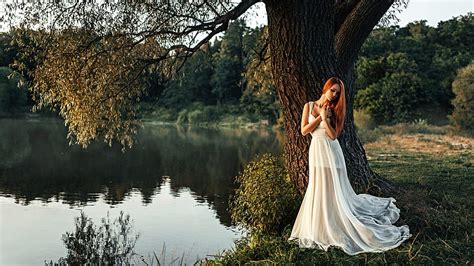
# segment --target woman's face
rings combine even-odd
[[[325,96],[327,100],[332,102],[337,100],[340,93],[341,88],[340,88],[339,84],[334,84],[331,88],[326,91]]]

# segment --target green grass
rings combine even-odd
[[[471,151],[449,156],[440,156],[393,150],[387,150],[382,147],[377,147],[366,150],[371,159],[370,164],[374,171],[392,180],[401,188],[400,192],[393,196],[397,199],[397,205],[401,210],[401,216],[396,225],[408,224],[413,236],[397,248],[383,253],[364,253],[353,256],[349,256],[336,247],[330,247],[328,252],[318,250],[302,249],[286,241],[290,234],[292,225],[288,225],[282,234],[273,236],[268,235],[245,237],[237,241],[234,248],[221,254],[214,260],[203,261],[207,264],[281,264],[294,263],[300,265],[315,264],[319,265],[332,264],[409,264],[413,265],[424,264],[473,264],[473,247],[472,240],[474,224],[473,207],[473,200],[474,188],[472,180],[474,176],[474,169],[471,163],[474,157]]]

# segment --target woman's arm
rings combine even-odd
[[[322,121],[321,116],[318,115],[318,116],[315,120],[310,123],[308,123],[309,111],[309,105],[310,104],[306,103],[303,110],[301,122],[301,132],[303,136],[304,136],[313,131],[319,124]]]
[[[333,140],[335,140],[337,138],[335,129],[333,127],[330,122],[331,122],[331,118],[328,118],[324,119],[323,117],[323,126],[325,127],[327,135]]]

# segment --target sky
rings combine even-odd
[[[474,12],[474,0],[412,0],[408,2],[408,7],[396,16],[401,20],[398,24],[402,27],[411,22],[422,19],[427,20],[427,24],[431,26],[437,26],[438,22],[447,20],[460,15],[465,15],[469,12]]]
[[[456,16],[465,15],[469,12],[474,12],[474,0],[409,0],[408,7],[396,16],[400,19],[399,24],[401,27],[406,26],[407,23],[419,20],[427,20],[427,24],[431,26],[437,26],[438,22],[448,20]],[[267,19],[263,3],[259,3],[250,10],[246,12],[247,19],[249,27],[253,27],[267,24]],[[1,6],[3,1],[0,0],[0,13],[2,13]],[[0,31],[5,31],[5,27],[2,27]]]
[[[406,26],[408,23],[419,20],[427,20],[427,24],[431,26],[436,27],[439,21],[444,21],[460,15],[465,15],[469,12],[474,12],[474,0],[410,0],[406,9],[396,16],[401,20],[397,24],[402,27]],[[249,26],[253,27],[259,25],[267,25],[267,18],[265,14],[264,5],[260,2],[255,10],[249,10],[249,16],[254,16],[256,19],[252,21],[249,20]]]

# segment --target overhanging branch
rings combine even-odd
[[[357,3],[346,17],[337,31],[335,38],[335,46],[337,55],[341,69],[345,72],[352,66],[362,45],[372,30],[394,2],[394,0],[362,0]],[[356,1],[348,1],[352,3]]]
[[[252,6],[261,0],[244,0],[226,13],[220,16],[216,16],[214,20],[196,25],[190,26],[179,32],[161,31],[150,32],[148,37],[161,35],[164,34],[171,34],[177,36],[182,36],[191,34],[197,32],[210,31],[207,35],[196,44],[192,46],[181,44],[174,45],[168,48],[161,56],[155,58],[143,59],[149,63],[157,63],[169,57],[172,52],[178,52],[172,56],[178,57],[189,56],[198,50],[201,46],[210,41],[210,39],[219,33],[226,30],[231,20],[235,20],[248,10]],[[217,13],[214,9],[213,13]],[[204,2],[208,5],[207,1]]]
[[[334,7],[335,11],[335,25],[334,30],[335,28],[335,34],[336,34],[347,17],[350,13],[356,6],[361,0],[336,0]]]

